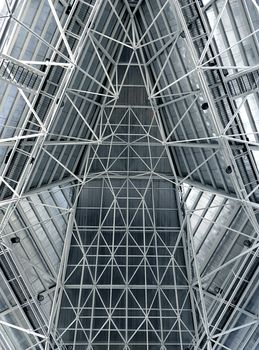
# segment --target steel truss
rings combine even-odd
[[[256,153],[258,146],[258,129],[251,110],[251,95],[258,104],[258,62],[249,61],[245,53],[245,45],[254,44],[257,54],[259,50],[256,28],[247,4],[238,1],[249,30],[240,33],[234,21],[232,0],[210,1],[204,6],[200,0],[166,0],[142,1],[110,0],[104,1],[76,0],[70,6],[65,0],[66,13],[60,11],[58,1],[47,0],[39,3],[35,21],[48,8],[49,17],[40,33],[25,20],[30,11],[27,1],[5,3],[2,17],[7,34],[1,45],[0,78],[7,87],[5,100],[12,89],[16,89],[17,98],[13,110],[21,99],[24,107],[19,123],[12,128],[11,117],[5,121],[3,136],[0,142],[5,158],[0,177],[1,191],[1,277],[13,301],[6,301],[10,308],[0,313],[0,346],[16,350],[11,329],[16,329],[26,349],[160,349],[199,350],[230,349],[257,350],[259,340],[251,340],[258,329],[258,316],[250,305],[259,303],[255,296],[258,286],[258,173]],[[39,226],[48,234],[50,222],[61,232],[58,221],[63,219],[62,248],[57,254],[59,262],[53,263],[37,236]],[[17,251],[10,243],[10,237],[20,237],[24,232],[30,237],[43,264],[37,264]],[[44,295],[48,296],[49,304],[44,308],[22,265],[24,261],[49,283]],[[25,48],[34,37],[36,52],[43,45],[47,53],[42,59],[35,53],[28,59],[22,50],[18,57],[12,53],[18,42],[20,30],[26,31]],[[230,25],[237,41],[229,42],[224,30],[226,16],[230,16]],[[75,121],[68,131],[61,121],[63,107]],[[66,199],[60,204],[52,192],[53,188]],[[53,27],[52,39],[45,39],[50,23]],[[12,172],[19,159],[23,167],[18,172]],[[249,132],[244,123],[244,109],[250,124]],[[30,222],[30,212],[35,213],[36,221]],[[59,70],[60,78],[55,82],[55,69]],[[227,44],[220,47],[220,34]],[[240,59],[235,60],[234,51],[240,52]],[[23,296],[23,300],[18,300],[16,288]],[[39,214],[41,210],[49,214],[44,217]],[[49,105],[42,114],[44,103]]]

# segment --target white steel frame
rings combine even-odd
[[[24,200],[28,200],[35,193],[39,194],[55,186],[75,189],[76,194],[70,209],[58,207],[62,215],[69,215],[58,275],[53,271],[55,286],[50,318],[42,317],[40,331],[31,329],[28,319],[26,328],[0,320],[2,326],[15,328],[30,335],[31,349],[38,344],[40,349],[51,350],[55,343],[58,349],[63,349],[62,334],[75,326],[75,335],[82,326],[79,315],[83,307],[74,308],[75,318],[65,330],[58,331],[62,297],[67,292],[64,283],[72,235],[77,238],[78,244],[84,255],[78,266],[83,262],[83,269],[88,268],[87,251],[80,240],[80,229],[75,218],[77,203],[84,188],[96,180],[102,182],[102,189],[109,188],[114,198],[108,210],[114,217],[112,231],[116,229],[115,213],[122,213],[114,186],[117,180],[126,179],[121,188],[129,189],[129,184],[133,185],[136,178],[146,181],[146,191],[153,186],[154,179],[165,180],[178,190],[178,207],[180,222],[178,246],[184,237],[183,246],[187,271],[188,287],[194,329],[190,346],[195,350],[230,349],[225,343],[228,334],[247,327],[253,332],[258,325],[258,318],[246,310],[246,304],[236,306],[235,317],[246,314],[250,321],[236,327],[234,316],[224,329],[218,329],[223,316],[233,302],[233,297],[227,297],[231,291],[234,297],[258,255],[259,247],[258,204],[253,199],[259,188],[257,183],[247,185],[242,176],[235,150],[246,145],[248,158],[258,178],[258,168],[252,153],[258,149],[258,132],[251,115],[249,116],[255,141],[248,140],[239,135],[229,133],[234,122],[239,119],[242,108],[247,107],[250,94],[258,92],[257,88],[239,96],[241,103],[237,104],[234,97],[230,99],[234,112],[224,128],[205,74],[210,70],[233,70],[234,74],[223,79],[225,83],[246,73],[258,70],[258,63],[251,66],[245,56],[243,45],[248,39],[254,40],[258,52],[257,28],[254,27],[246,4],[240,4],[252,31],[213,56],[218,63],[216,67],[209,67],[205,57],[210,47],[216,48],[215,36],[223,22],[223,18],[231,7],[230,0],[224,0],[211,29],[207,22],[206,11],[212,7],[218,10],[216,0],[211,1],[203,8],[198,0],[182,2],[176,0],[154,1],[157,6],[155,14],[151,5],[142,0],[138,0],[132,8],[126,0],[108,0],[106,5],[100,0],[93,4],[89,1],[75,0],[66,21],[58,16],[53,0],[48,0],[50,11],[55,21],[59,38],[53,43],[49,43],[40,35],[24,24],[22,15],[26,9],[26,1],[22,2],[19,14],[13,14],[6,1],[10,13],[6,19],[15,23],[12,34],[1,53],[1,57],[8,58],[46,77],[50,67],[57,66],[64,68],[65,72],[44,122],[41,121],[35,110],[35,105],[44,81],[44,77],[38,90],[30,93],[19,85],[18,92],[29,110],[12,137],[0,139],[0,147],[12,147],[10,159],[2,169],[0,181],[12,191],[12,197],[3,200],[0,204],[4,214],[1,220],[1,254],[12,256],[12,249],[8,244],[6,228]],[[197,230],[192,223],[197,214],[202,222],[210,222],[210,229],[222,223],[201,215],[196,207],[191,208],[186,205],[183,188],[186,184],[199,190],[221,198],[224,202],[218,211],[231,202],[235,203],[247,222],[255,230],[248,234],[243,228],[235,229],[230,221],[228,225],[220,225],[225,235],[232,231],[239,237],[250,239],[252,246],[236,254],[229,260],[223,259],[218,267],[204,274],[199,265],[199,252],[196,245]],[[120,98],[123,87],[132,88],[125,83],[127,72],[135,65],[139,68],[153,115],[150,125],[143,125],[136,111],[147,107],[142,105],[132,106],[120,105]],[[49,140],[63,100],[68,101],[89,132],[89,139],[83,139],[80,135],[62,140]],[[26,30],[53,53],[49,61],[25,60],[11,57],[10,52],[20,26]],[[202,137],[189,138],[187,134],[179,140],[177,133],[179,127],[185,128],[185,123],[202,98],[208,103],[210,120],[213,133]],[[70,176],[28,192],[28,185],[43,154],[58,164]],[[232,172],[230,176],[234,191],[229,194],[223,174],[222,179],[225,189],[197,181],[193,175],[201,174],[204,169],[209,169],[211,159],[219,165],[219,157],[225,166],[231,166]],[[190,29],[183,11],[194,4],[198,7],[200,17],[205,24],[207,41],[202,54],[198,56]],[[72,50],[69,44],[67,27],[79,3],[89,6],[90,14],[82,34],[75,36],[78,42],[76,48]],[[65,162],[55,156],[54,147],[79,146],[88,148],[83,157],[84,163],[82,173],[78,174]],[[232,283],[226,286],[223,294],[209,297],[215,301],[213,310],[208,307],[208,293],[206,286],[208,278],[215,279],[218,272],[226,271],[226,267],[235,274]],[[10,182],[7,175],[13,155],[19,151],[20,140],[26,140],[25,145],[32,147],[25,166],[17,182]],[[178,45],[183,33],[192,65],[190,70],[173,76],[174,72],[171,59],[174,54],[179,54]],[[134,156],[146,169],[129,175],[129,171],[113,171],[114,164],[123,157],[125,150],[129,153],[125,158],[128,163],[130,152],[135,152]],[[93,54],[104,76],[101,80],[79,64],[87,43],[93,48]],[[97,31],[95,25],[105,6],[109,6],[110,12],[118,21],[111,35]],[[194,167],[190,168],[186,159],[187,175],[179,173],[180,165],[171,157],[178,152],[183,155],[185,149],[192,152],[196,149],[203,151],[203,157],[197,161],[192,153]],[[125,74],[119,83],[118,75],[120,63],[116,54],[112,55],[109,47],[113,42],[120,53],[125,46],[133,52],[125,67]],[[71,88],[71,81],[78,71],[98,87],[97,91]],[[219,60],[222,55],[230,52],[235,47],[240,47],[244,61],[243,65],[232,63],[224,66]],[[78,97],[83,98],[86,103],[90,102],[99,109],[95,125],[91,124],[92,119],[84,114],[76,103]],[[177,107],[183,101],[188,104],[184,113],[177,112],[177,122],[165,124],[164,120],[167,116],[164,112],[172,104]],[[112,324],[122,336],[125,350],[130,348],[130,336],[124,336],[112,320],[111,301],[109,306],[105,305],[110,333]],[[198,78],[199,88],[185,92],[181,88],[181,84],[194,76]],[[178,302],[175,312],[178,316],[176,321],[180,338],[183,328],[193,328],[181,320],[182,309]],[[170,165],[171,174],[163,174],[156,170],[162,158],[167,159]],[[33,114],[38,131],[23,135],[31,115],[29,111]],[[154,39],[152,30],[160,31],[158,20],[163,18],[167,32]],[[130,132],[130,118],[137,120],[142,133],[134,135]],[[136,144],[149,149],[148,160],[143,159],[134,149]],[[177,22],[177,29],[170,30],[166,11],[171,10]],[[112,125],[113,113],[120,109],[124,110],[123,118],[117,126]],[[145,308],[141,307],[147,332],[150,324],[147,300]],[[114,242],[109,248],[112,259],[105,265],[114,267],[117,263],[114,257],[116,250]],[[137,212],[142,211],[145,217],[148,206],[142,194]],[[118,130],[128,124],[128,143],[119,135]],[[104,145],[109,150],[106,165],[98,153]],[[93,173],[90,168],[97,159],[102,166],[102,171]],[[35,317],[41,314],[41,306],[32,298]],[[155,147],[164,149],[156,161],[152,157],[152,151]],[[92,328],[90,337],[86,336],[90,350],[98,333],[94,335]],[[143,11],[144,5],[153,16],[151,22],[147,22]],[[112,158],[111,151],[116,145],[122,148],[117,157]],[[164,84],[167,69],[171,70],[173,79]],[[6,337],[4,327],[0,331],[4,342],[13,350]],[[99,222],[96,234],[99,240],[104,220]],[[159,137],[152,136],[151,130],[154,126],[159,129]],[[170,251],[174,276],[177,262]],[[110,44],[103,48],[100,38],[107,38]],[[166,340],[160,337],[161,349],[166,350]],[[36,67],[46,65],[48,70],[43,74]],[[59,51],[61,43],[67,48],[67,55]],[[172,284],[178,301],[179,286]],[[63,63],[55,61],[56,53],[63,58]],[[13,263],[19,272],[22,268],[14,258]],[[120,39],[113,35],[119,27],[121,31]],[[146,253],[142,251],[144,265],[147,270]],[[154,61],[159,66],[159,72],[153,71]],[[125,294],[131,292],[125,279]],[[128,235],[130,226],[127,218],[125,225]],[[187,345],[179,342],[179,349],[184,350]],[[139,13],[145,29],[140,28]],[[154,53],[147,59],[147,49]],[[129,138],[133,136],[139,137],[133,143]],[[21,274],[21,279],[26,286],[26,277]],[[232,144],[238,135],[238,146]],[[50,212],[52,206],[42,203]],[[78,288],[81,294],[84,287],[81,283]],[[163,61],[160,57],[164,52],[167,56]],[[161,47],[158,51],[155,46],[159,41]],[[256,349],[258,342],[254,342],[252,350]],[[155,233],[156,224],[153,216],[153,227]],[[121,3],[124,9],[117,11]],[[144,223],[139,229],[146,230]],[[108,340],[108,349],[113,347]],[[34,229],[29,222],[27,228]],[[94,318],[92,313],[91,321],[93,326]],[[92,283],[97,283],[95,275]],[[94,289],[94,299],[98,291]],[[216,319],[221,309],[222,315]],[[125,13],[129,19],[125,22]]]

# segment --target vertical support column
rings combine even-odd
[[[185,260],[189,289],[192,317],[195,334],[195,341],[194,345],[199,344],[199,336],[198,323],[199,321],[197,313],[197,307],[194,292],[193,285],[192,287],[193,276],[191,258],[191,252],[190,248],[188,235],[186,231],[187,229],[187,222],[186,213],[184,205],[182,201],[182,190],[181,185],[178,185],[176,189],[176,196],[180,226],[181,227],[179,235],[182,237],[182,241]]]
[[[193,260],[193,264],[194,272],[195,273],[198,285],[198,291],[200,299],[201,307],[199,314],[200,314],[202,323],[204,328],[204,331],[206,339],[206,349],[208,350],[212,350],[212,345],[210,337],[209,325],[204,296],[202,284],[199,272],[199,269],[197,259],[194,242],[193,234],[191,224],[190,216],[190,212],[185,205],[185,213],[187,233],[187,244],[189,252],[189,258]],[[204,338],[203,336],[200,336],[194,349],[197,350],[200,348],[200,344],[201,344]]]
[[[53,331],[53,335],[56,336],[56,327],[58,320],[59,311],[61,303],[63,287],[68,259],[70,246],[72,237],[77,201],[76,201],[73,206],[70,210],[67,227],[63,248],[58,275],[57,279],[56,284],[52,307],[49,321],[48,325],[48,329],[47,333],[48,339],[45,346],[45,350],[50,350],[51,340],[50,335]],[[53,325],[55,329],[53,330],[53,328]]]

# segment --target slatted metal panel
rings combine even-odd
[[[25,88],[26,90],[33,91],[37,91],[39,87],[43,77],[42,76],[35,73],[35,71],[29,69],[24,66],[18,64],[10,59],[0,58],[0,78],[5,80],[15,85],[20,88]]]
[[[254,90],[259,88],[259,70],[255,70],[255,71],[250,72],[228,81],[227,83],[232,96],[234,97],[238,97],[244,95],[242,94],[252,93]]]
[[[50,66],[43,83],[37,100],[35,104],[35,111],[42,122],[44,122],[52,105],[52,103],[58,89],[61,80],[65,73],[65,68],[58,66]],[[76,8],[74,14],[68,27],[69,30],[75,34],[80,34],[83,29],[83,25],[89,16],[92,8],[81,2]],[[13,155],[6,177],[11,179],[10,185],[14,187],[15,180],[19,179],[20,174],[27,161],[27,156],[18,152]],[[0,186],[0,198],[6,198],[12,196],[12,192],[3,182]],[[32,125],[31,122],[34,116],[32,115],[25,129],[28,129],[24,133],[24,135],[29,134],[31,129],[36,131],[37,127]],[[67,40],[72,50],[77,45],[77,40],[70,36]],[[23,146],[26,141],[21,141],[18,147],[22,149],[26,149],[29,153],[32,148]],[[59,49],[60,53],[66,54],[66,49],[63,43]],[[56,54],[55,61],[60,62],[65,60]],[[24,83],[28,81],[29,77],[22,78]],[[41,69],[45,69],[44,65]],[[78,19],[80,19],[80,25]]]
[[[232,91],[234,97],[249,91],[252,86],[255,88],[255,83],[258,84],[258,72],[251,72],[234,80],[227,83],[223,81],[223,76],[229,73],[224,69],[211,69],[209,70],[205,70],[205,75],[213,97],[220,118],[223,126],[225,128],[234,113],[233,105],[230,99]],[[206,32],[205,27],[200,17],[197,4],[189,0],[181,0],[180,2],[183,7],[183,13],[196,49],[199,58],[200,57],[205,47],[208,38]],[[258,177],[254,170],[252,163],[245,150],[245,155],[240,156],[240,152],[234,150],[234,157],[238,156],[236,163],[238,167],[244,183],[248,192],[251,191],[258,182]],[[244,133],[242,123],[242,121],[237,117],[235,122],[228,131],[229,135]],[[215,55],[214,49],[211,44],[205,55],[205,61],[210,61],[210,65],[213,66],[217,64],[213,58]],[[252,200],[257,201],[258,192],[256,191],[251,198]],[[240,139],[246,140],[246,136],[239,135]]]

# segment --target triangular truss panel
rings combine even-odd
[[[166,180],[172,171],[166,148],[163,144],[156,111],[150,103],[139,65],[132,49],[132,61],[136,64],[124,67],[124,60],[129,49],[122,49],[122,58],[118,63],[118,78],[119,96],[114,105],[104,107],[105,117],[100,120],[100,130],[103,140],[99,145],[91,145],[88,159],[88,168],[85,174],[85,183],[79,196],[75,218],[77,227],[73,234],[60,307],[57,329],[67,344],[79,343],[89,348],[109,349],[125,347],[132,349],[151,346],[155,349],[175,347],[180,349],[182,345],[188,346],[193,343],[195,335],[190,295],[181,227],[177,207],[177,191],[173,182]],[[71,290],[74,290],[78,298],[74,298]],[[72,300],[67,296],[72,294]]]

